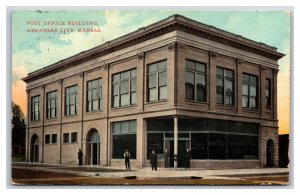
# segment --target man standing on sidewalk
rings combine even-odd
[[[130,152],[129,154],[128,149],[126,149],[126,153],[125,151],[124,155],[125,162],[126,170],[128,170],[126,169],[130,170]]]
[[[82,149],[79,149],[78,154],[79,165],[82,165],[82,160],[83,154],[81,150]]]
[[[151,155],[150,153],[150,161],[152,169],[153,170],[154,168],[156,172],[157,170],[157,155],[154,150],[153,148]]]

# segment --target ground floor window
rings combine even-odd
[[[123,159],[125,150],[128,149],[130,156],[131,159],[136,159],[136,120],[129,120],[131,121],[126,121],[116,122],[112,124],[112,136],[113,140],[112,147],[113,152],[112,153],[112,158],[115,159]]]

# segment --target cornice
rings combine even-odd
[[[273,59],[277,60],[283,57],[284,54],[277,52],[276,48],[244,38],[242,36],[227,32],[216,28],[187,18],[179,15],[174,15],[166,19],[145,27],[138,29],[138,30],[116,39],[105,43],[99,46],[62,60],[46,67],[30,73],[24,78],[22,80],[28,83],[29,82],[45,76],[51,74],[58,72],[85,62],[134,45],[175,30],[182,31],[217,42],[247,51],[251,52]]]

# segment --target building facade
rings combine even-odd
[[[83,152],[83,165],[124,166],[123,154],[127,148],[131,154],[131,163],[133,167],[140,168],[149,166],[149,155],[154,148],[158,155],[158,166],[164,166],[163,150],[167,148],[170,152],[169,167],[183,167],[185,148],[191,149],[191,167],[212,168],[247,168],[271,166],[278,166],[277,80],[278,68],[277,60],[284,56],[275,48],[189,19],[179,15],[174,15],[166,19],[66,59],[31,73],[24,80],[27,84],[28,118],[26,136],[26,158],[28,162],[37,162],[53,164],[78,164],[77,154],[79,147]]]

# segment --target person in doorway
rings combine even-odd
[[[156,172],[157,170],[157,155],[153,149],[152,152],[150,155],[150,161],[152,169],[152,172],[154,168]]]
[[[79,165],[82,165],[82,161],[83,153],[81,149],[79,149],[78,154]]]
[[[128,150],[127,148],[124,154],[125,164],[126,170],[131,170],[130,167],[130,152],[129,154]]]
[[[190,155],[191,157],[189,148],[186,149],[185,158],[185,169],[191,168],[190,167]]]
[[[170,159],[170,155],[169,152],[167,148],[165,148],[164,152],[164,156],[165,168],[167,168],[171,165],[169,165],[170,161],[169,163]]]

